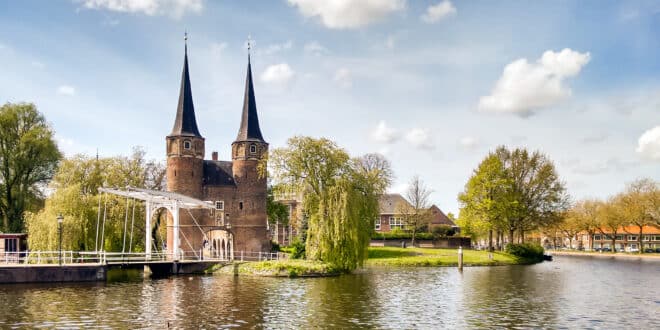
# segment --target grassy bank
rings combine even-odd
[[[457,249],[435,249],[413,248],[379,247],[369,247],[369,258],[366,262],[366,266],[416,267],[433,266],[457,266],[458,262],[458,253]],[[463,250],[463,258],[464,266],[490,266],[534,263],[533,261],[520,258],[501,252],[493,252],[493,259],[491,260],[487,251]]]
[[[339,275],[341,273],[331,266],[325,263],[314,261],[295,259],[268,261],[254,262],[236,262],[232,264],[210,270],[210,272],[223,274],[242,275],[268,276],[279,277],[308,277],[331,276]]]

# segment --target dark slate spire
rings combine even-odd
[[[201,137],[197,125],[195,115],[188,67],[187,46],[187,32],[184,39],[185,41],[185,46],[184,63],[181,81],[180,92],[176,117],[171,136],[181,135],[186,136],[192,136]]]
[[[262,136],[259,125],[256,103],[253,86],[249,51],[250,49],[250,44],[248,40],[248,62],[247,73],[242,114],[241,123],[237,137],[235,142],[242,141],[256,141],[265,142]]]

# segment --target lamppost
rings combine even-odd
[[[62,231],[63,217],[60,213],[57,217],[58,226],[59,238],[59,265],[62,266]]]

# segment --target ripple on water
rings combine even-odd
[[[0,286],[0,300],[7,302],[0,311],[0,328],[11,327],[23,328],[40,327],[163,328],[168,326],[183,328],[260,328],[283,329],[314,328],[603,328],[660,328],[659,312],[660,290],[657,280],[660,269],[657,263],[635,263],[562,257],[556,257],[554,262],[528,266],[513,266],[482,268],[467,268],[461,273],[454,268],[373,269],[359,274],[329,278],[295,279],[219,276],[207,276],[172,278],[103,284],[30,285]]]

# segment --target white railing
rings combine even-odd
[[[176,259],[172,253],[162,252],[156,252],[149,255],[145,253],[130,253],[99,251],[24,251],[22,252],[10,252],[0,253],[0,265],[53,265],[61,263],[69,265],[82,264],[134,264],[176,260],[180,262],[184,261],[188,261],[192,262],[197,261],[219,262],[230,261],[261,261],[287,259],[289,254],[278,252],[236,251],[233,256],[214,256],[212,257],[192,252],[181,252]]]

